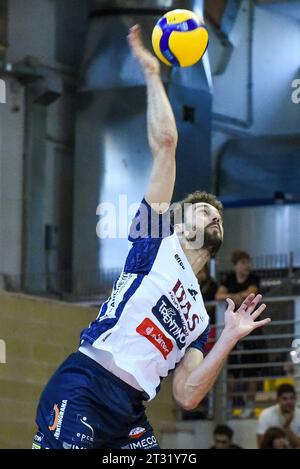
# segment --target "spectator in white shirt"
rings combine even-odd
[[[257,439],[258,447],[260,447],[264,433],[271,427],[279,427],[283,429],[287,438],[289,441],[292,448],[300,447],[300,409],[296,405],[296,393],[294,387],[290,384],[286,383],[279,386],[277,390],[277,404],[264,410],[260,415],[258,423],[257,434]]]

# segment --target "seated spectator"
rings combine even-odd
[[[216,293],[218,289],[218,286],[214,279],[210,276],[208,270],[207,264],[197,275],[198,282],[200,287],[204,302],[210,301],[214,301]],[[210,351],[214,344],[216,338],[215,317],[215,306],[207,306],[206,309],[208,314],[210,318],[210,330],[207,343],[205,349],[206,355]]]
[[[245,399],[232,397],[232,406],[245,406],[244,412],[240,415],[243,417],[252,417],[255,397],[258,388],[256,379],[250,380],[244,385],[239,387],[238,383],[238,379],[243,378],[258,378],[262,376],[263,370],[259,367],[243,367],[246,365],[267,362],[269,357],[265,354],[242,354],[230,355],[228,361],[228,365],[240,365],[239,368],[229,369],[228,383],[229,391],[233,394],[238,392],[245,395]],[[218,301],[222,301],[229,297],[234,301],[238,308],[250,293],[258,294],[260,280],[257,276],[251,273],[251,264],[249,254],[244,251],[238,250],[233,252],[232,257],[233,270],[219,287],[215,299]],[[244,351],[267,348],[264,339],[241,341],[233,351]],[[258,336],[263,336],[262,330],[255,330],[253,335]]]
[[[200,287],[203,299],[205,302],[209,301],[213,301],[215,300],[215,296],[218,289],[218,285],[217,284],[214,280],[209,274],[207,264],[197,275],[197,279]]]
[[[214,300],[215,294],[218,288],[217,284],[209,274],[208,267],[207,265],[198,273],[197,278],[202,295],[205,302]],[[202,401],[196,409],[192,411],[186,411],[182,410],[182,420],[194,420],[205,419],[209,418],[211,413],[212,403],[212,390]],[[208,337],[208,341],[205,347],[205,355],[209,352],[213,346],[216,338],[215,319],[215,306],[209,306],[205,308],[210,318],[210,328]]]
[[[239,250],[237,250],[232,253],[231,261],[233,265],[233,270],[219,287],[217,291],[215,299],[218,301],[225,301],[229,296],[234,302],[238,308],[250,293],[258,293],[259,287],[259,277],[251,273],[251,265],[249,253]]]
[[[284,432],[292,448],[300,447],[300,409],[296,405],[296,395],[294,387],[290,384],[281,384],[277,390],[277,404],[265,409],[260,415],[257,430],[257,440],[259,448],[262,444],[263,436],[268,429],[274,427],[280,427]]]
[[[218,288],[218,284],[214,280],[209,274],[208,267],[207,265],[198,273],[197,278],[202,295],[204,301],[214,301],[216,292]],[[196,420],[209,418],[211,414],[212,408],[212,390],[202,401],[196,409],[192,411],[186,411],[182,410],[182,420]],[[214,344],[216,338],[215,317],[215,306],[207,306],[206,309],[208,314],[210,318],[210,328],[208,337],[208,341],[205,347],[205,356],[211,350]]]
[[[243,449],[237,445],[233,443],[233,436],[234,432],[233,431],[229,426],[225,425],[217,425],[214,431],[214,445],[210,448],[208,449]]]
[[[278,427],[270,427],[264,434],[262,437],[261,443],[260,445],[260,449],[291,449],[289,441],[286,436],[285,431]]]

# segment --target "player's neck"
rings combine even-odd
[[[184,252],[186,256],[188,261],[190,264],[195,275],[196,275],[200,272],[210,259],[210,255],[208,251],[204,249],[193,249],[189,248],[189,246],[184,243],[181,242],[181,245]]]

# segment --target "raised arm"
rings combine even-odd
[[[148,187],[145,194],[146,201],[150,204],[170,203],[174,188],[176,173],[176,167],[175,156],[178,137],[174,115],[160,76],[160,66],[158,61],[144,46],[141,39],[140,27],[137,25],[130,29],[128,40],[134,55],[137,59],[143,71],[145,77],[147,88],[147,117],[148,139],[151,150],[154,158],[152,170]]]
[[[270,322],[269,318],[260,321],[256,321],[266,307],[265,303],[256,309],[257,306],[262,297],[251,293],[236,312],[234,312],[235,306],[232,300],[227,299],[228,307],[225,313],[225,326],[219,339],[212,349],[204,359],[202,354],[199,350],[191,348],[187,352],[181,363],[177,367],[174,374],[173,385],[173,394],[175,399],[180,406],[188,410],[195,408],[213,386],[222,368],[227,357],[238,341],[252,332],[256,328],[261,327]]]

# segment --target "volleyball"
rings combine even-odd
[[[167,13],[158,20],[153,30],[152,37],[152,43],[154,51],[158,58],[164,63],[169,66],[184,67],[192,66],[200,60],[204,54],[207,48],[209,38],[208,31],[201,17],[192,11],[181,9],[176,9]]]

